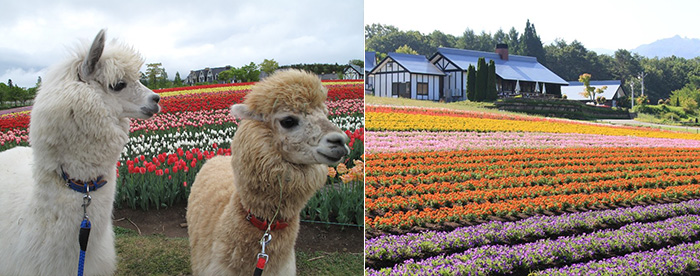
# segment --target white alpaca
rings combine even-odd
[[[49,70],[39,90],[32,110],[29,133],[31,148],[19,147],[0,153],[0,271],[0,275],[76,275],[78,270],[79,250],[78,236],[83,214],[83,194],[68,187],[62,175],[64,171],[74,182],[95,180],[101,177],[107,183],[97,190],[89,192],[93,202],[86,208],[92,227],[87,245],[84,275],[113,275],[116,267],[113,227],[111,217],[116,185],[116,163],[129,136],[129,118],[149,118],[160,110],[158,103],[160,97],[139,82],[143,58],[132,48],[114,40],[105,46],[104,29],[98,33],[88,51],[87,45],[82,45],[71,58]]]
[[[188,201],[187,221],[190,241],[192,269],[195,275],[251,275],[254,271],[262,248],[259,242],[263,236],[265,227],[255,226],[253,222],[273,221],[272,225],[289,225],[283,228],[273,227],[271,232],[272,238],[265,248],[265,253],[269,255],[269,262],[265,265],[263,275],[292,275],[296,273],[294,246],[298,235],[300,211],[309,199],[326,181],[327,165],[338,164],[349,151],[346,144],[349,138],[328,120],[325,102],[327,92],[316,75],[294,70],[276,73],[255,85],[242,104],[234,105],[231,114],[242,120],[231,142],[232,157],[219,157],[208,160],[196,176]]]

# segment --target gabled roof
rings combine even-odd
[[[491,60],[494,60],[496,67],[496,74],[503,79],[510,80],[515,80],[537,82],[552,83],[566,85],[566,81],[539,63],[535,57],[515,55],[509,55],[508,60],[502,60],[497,53],[489,52],[439,47],[437,53],[430,58],[434,60],[437,55],[441,55],[465,72],[470,64],[476,68],[479,57],[484,57],[487,63]]]
[[[355,71],[360,75],[364,75],[364,73],[361,68],[357,65],[353,64],[349,64],[348,68],[352,68]]]
[[[426,57],[421,55],[404,54],[392,52],[373,69],[372,73],[376,73],[375,71],[379,69],[390,59],[397,63],[406,70],[411,73],[417,74],[440,75],[445,75],[442,71],[438,69],[435,65],[428,61]]]
[[[590,81],[590,86],[597,88],[602,88],[602,86],[607,86],[607,87],[602,94],[596,94],[595,98],[596,97],[602,96],[608,99],[612,99],[616,97],[621,97],[626,95],[624,91],[621,86],[621,81],[617,80],[607,80],[605,81]],[[566,95],[568,100],[590,100],[590,98],[587,98],[581,95],[584,89],[583,83],[576,81],[569,81],[569,86],[562,86],[561,91],[562,95]]]

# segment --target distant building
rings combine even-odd
[[[606,99],[605,105],[616,107],[618,106],[618,99],[627,95],[622,86],[620,80],[605,80],[603,81],[590,81],[589,86],[596,88],[601,88],[606,85],[607,87],[602,94],[595,94],[595,98],[602,96]],[[594,102],[588,97],[584,97],[582,94],[584,87],[583,83],[576,81],[568,81],[569,85],[562,87],[562,96],[566,95],[567,100],[572,100],[586,102]]]
[[[421,55],[416,55],[396,53],[389,53],[387,57],[377,64],[372,70],[370,74],[374,76],[374,88],[373,93],[375,96],[388,97],[395,97],[439,101],[442,97],[440,84],[445,74]]]
[[[374,52],[365,52],[364,73],[365,81],[365,93],[368,94],[374,94],[374,76],[369,73],[373,70],[372,69],[376,66],[376,53]]]
[[[438,52],[430,58],[430,62],[446,74],[442,84],[443,90],[443,97],[448,101],[460,101],[466,99],[467,76],[467,70],[470,64],[476,69],[479,57],[484,57],[487,64],[492,59],[496,66],[496,89],[501,97],[527,93],[535,94],[540,93],[545,94],[560,95],[562,86],[569,85],[566,81],[538,62],[535,57],[515,55],[509,55],[507,44],[497,44],[495,52],[488,52],[447,48],[438,48]]]
[[[344,79],[363,79],[364,75],[364,70],[357,65],[353,64],[349,64],[345,70],[344,73]]]
[[[403,97],[415,99],[454,101],[466,100],[467,72],[469,65],[476,67],[479,58],[483,57],[487,63],[492,59],[496,66],[496,88],[500,97],[508,97],[516,95],[522,95],[530,97],[550,95],[557,98],[561,92],[561,87],[568,85],[566,81],[538,62],[536,57],[509,55],[507,44],[497,44],[495,52],[488,52],[447,48],[438,48],[437,52],[428,59],[423,56],[392,53],[386,58],[373,67],[366,75],[366,93],[386,97]],[[366,53],[365,66],[368,67],[368,58],[375,53]]]
[[[192,85],[196,83],[202,83],[206,82],[211,83],[224,83],[224,81],[219,81],[218,74],[224,71],[233,68],[230,66],[221,67],[211,68],[208,67],[204,69],[190,71],[190,74],[182,82],[187,85]]]

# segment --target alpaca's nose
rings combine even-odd
[[[152,99],[155,103],[159,103],[160,99],[160,96],[156,94],[157,95],[153,95],[152,98]]]
[[[331,133],[327,135],[326,134],[325,139],[327,143],[340,146],[344,146],[349,140],[349,138],[343,133]]]

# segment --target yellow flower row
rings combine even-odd
[[[167,97],[188,94],[209,93],[227,91],[243,91],[248,90],[252,88],[253,84],[247,85],[236,85],[220,87],[214,87],[200,88],[188,89],[173,91],[158,93],[162,97]],[[356,84],[359,82],[355,80],[356,81],[341,81],[323,82],[326,87],[330,86],[339,85]]]
[[[0,115],[0,117],[3,117],[8,116],[6,117],[12,116],[16,116],[24,114],[28,114],[32,111],[30,110],[25,110],[27,111],[13,112]]]
[[[370,130],[385,131],[459,131],[493,132],[499,131],[506,132],[529,132],[594,134],[620,136],[630,136],[660,138],[670,138],[700,140],[700,135],[688,133],[665,132],[653,130],[643,130],[601,125],[545,121],[526,121],[502,119],[472,118],[418,114],[375,112],[365,112],[366,129]]]
[[[168,92],[158,93],[162,97],[167,97],[188,94],[209,93],[227,91],[242,91],[251,89],[252,85],[243,85],[239,86],[231,86],[221,87],[205,88],[193,89],[181,90]]]

